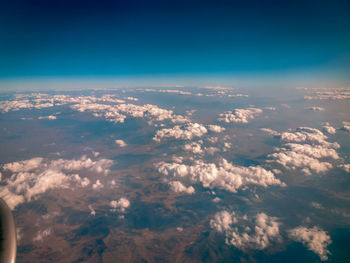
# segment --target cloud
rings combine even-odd
[[[323,261],[327,260],[330,253],[327,249],[327,246],[331,244],[331,240],[329,235],[324,231],[318,228],[319,227],[308,228],[300,226],[299,227],[292,229],[288,231],[289,235],[290,238],[298,242],[300,242],[304,245],[310,250],[317,254],[320,258]]]
[[[48,115],[50,116],[41,116],[37,118],[40,120],[46,120],[44,119],[49,120],[56,120],[57,118],[57,117],[53,115]]]
[[[52,229],[51,228],[47,228],[47,229],[39,231],[35,237],[34,236],[33,241],[38,242],[38,241],[42,242],[47,236],[51,235],[52,231]]]
[[[93,209],[92,205],[89,205],[88,207],[90,211],[90,215],[95,216],[96,215],[96,211]]]
[[[120,147],[126,147],[127,145],[125,142],[125,141],[118,139],[119,140],[115,140],[115,143]]]
[[[238,166],[234,166],[223,158],[217,166],[215,163],[206,163],[201,160],[197,160],[191,165],[161,162],[156,165],[158,172],[169,178],[174,179],[178,181],[190,183],[200,183],[204,187],[212,189],[217,188],[223,189],[232,192],[237,192],[238,189],[248,185],[256,185],[266,187],[273,185],[286,186],[279,179],[275,178],[272,172],[266,170],[260,166],[252,166],[248,167]]]
[[[160,89],[143,89],[143,91],[147,92],[151,92],[168,93],[184,95],[190,95],[193,93],[186,91],[171,89],[166,90]]]
[[[124,97],[124,99],[132,101],[138,101],[139,99],[138,98],[130,97]]]
[[[330,126],[330,125],[328,122],[326,123],[322,126],[323,130],[329,134],[334,134],[336,133],[336,129],[334,127]]]
[[[339,100],[350,99],[350,89],[348,88],[303,88],[302,90],[308,94],[304,96],[304,99],[309,100]]]
[[[118,211],[122,213],[125,213],[126,209],[130,206],[130,201],[127,199],[123,197],[118,200],[113,200],[110,202],[111,210],[112,212]]]
[[[82,178],[75,172],[82,170],[87,170],[101,174],[108,174],[110,166],[113,164],[113,160],[101,159],[94,161],[84,155],[80,159],[66,160],[62,159],[52,160],[50,161],[46,159],[39,157],[17,162],[8,163],[3,165],[2,169],[11,173],[10,177],[2,181],[3,183],[0,187],[0,197],[4,199],[13,210],[18,205],[22,203],[31,201],[34,198],[52,189],[61,188],[67,188],[72,184],[82,187],[86,187],[91,183],[87,177]]]
[[[188,124],[181,126],[177,125],[172,128],[167,128],[160,130],[157,131],[156,134],[153,139],[157,142],[159,142],[163,139],[171,139],[171,138],[175,139],[190,140],[194,138],[195,137],[200,137],[205,134],[207,133],[207,129],[202,125],[197,123],[188,123]]]
[[[267,128],[261,128],[260,130],[265,132],[272,136],[280,136],[280,133],[271,129]]]
[[[200,144],[196,142],[192,142],[184,145],[184,150],[187,151],[191,152],[195,154],[202,154],[203,152],[203,151]]]
[[[230,123],[248,123],[248,121],[254,119],[255,117],[263,112],[262,109],[254,108],[248,108],[246,109],[236,109],[233,111],[228,111],[224,113],[219,114],[219,116],[218,120],[223,122]]]
[[[96,181],[92,186],[93,189],[98,190],[102,189],[104,186],[100,181],[99,179],[97,180]]]
[[[195,189],[191,186],[187,187],[183,185],[180,181],[171,181],[173,182],[169,182],[170,189],[175,192],[180,193],[192,194],[195,193]]]
[[[324,111],[325,109],[326,108],[316,106],[312,106],[312,107],[305,108],[305,109],[315,111]]]
[[[262,250],[266,248],[282,241],[279,228],[280,224],[275,217],[271,217],[263,213],[258,213],[255,217],[251,218],[247,216],[241,216],[234,212],[221,211],[216,214],[210,222],[211,227],[220,233],[224,234],[226,238],[226,244],[235,246],[237,248],[244,251],[249,250]]]
[[[339,167],[343,169],[345,171],[350,173],[350,164],[341,164]]]
[[[225,128],[217,125],[208,125],[208,129],[213,132],[218,133],[220,133],[226,130]]]
[[[306,127],[299,127],[295,131],[291,130],[281,133],[280,140],[284,143],[281,148],[276,148],[276,152],[267,156],[273,159],[266,162],[275,162],[281,165],[286,169],[291,170],[300,169],[305,175],[310,175],[314,172],[319,173],[327,171],[333,167],[331,160],[338,160],[339,156],[335,149],[339,148],[339,144],[326,141],[327,136],[317,129]]]
[[[343,125],[342,129],[346,131],[350,132],[350,122],[343,121],[343,123],[342,121]]]

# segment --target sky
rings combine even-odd
[[[79,1],[45,0],[0,0],[0,81],[24,78],[99,78],[116,77],[131,78],[137,76],[162,76],[190,75],[202,76],[219,74],[233,76],[269,74],[278,77],[295,72],[319,76],[327,76],[349,83],[350,63],[350,2],[345,0],[293,1],[180,1],[141,1],[129,0],[99,1],[83,0]]]

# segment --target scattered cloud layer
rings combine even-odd
[[[292,170],[300,169],[305,174],[311,176],[312,172],[323,173],[334,167],[331,160],[338,160],[339,156],[335,149],[340,147],[338,143],[333,143],[326,141],[327,136],[317,129],[306,127],[299,127],[295,131],[291,130],[284,132],[279,135],[280,139],[283,144],[281,148],[276,148],[276,152],[267,156],[273,159],[267,162],[275,162],[283,166],[285,169]],[[265,129],[270,134],[275,136],[278,134],[271,130]]]
[[[228,111],[224,113],[219,114],[219,116],[218,120],[223,122],[230,123],[248,123],[250,119],[251,120],[255,118],[255,117],[263,112],[263,110],[258,108],[249,108],[245,109],[236,109],[233,111]]]
[[[280,224],[277,219],[278,218],[268,216],[264,213],[258,213],[254,218],[249,218],[247,215],[241,216],[234,212],[221,211],[216,214],[210,222],[211,227],[217,231],[224,234],[226,238],[226,244],[235,246],[237,248],[244,251],[249,250],[262,250],[267,248],[274,244],[281,242],[282,238],[280,234]]]
[[[299,88],[297,89],[301,90],[307,94],[307,95],[304,96],[304,99],[309,100],[339,100],[350,99],[350,89],[348,88]]]
[[[197,123],[189,123],[182,126],[177,125],[172,128],[168,128],[162,129],[157,131],[156,134],[153,139],[157,142],[159,142],[164,139],[175,139],[190,140],[194,138],[195,137],[200,137],[205,134],[207,133],[207,129],[202,125]]]
[[[115,212],[117,211],[121,213],[125,213],[127,208],[130,206],[130,201],[124,197],[123,197],[118,200],[112,200],[110,203],[111,211]]]
[[[233,192],[237,192],[238,189],[248,185],[255,185],[265,187],[271,186],[272,185],[285,186],[285,184],[275,177],[271,171],[266,170],[260,166],[252,166],[246,167],[233,165],[224,159],[222,159],[219,164],[211,163],[207,163],[201,160],[197,160],[191,165],[161,162],[156,165],[158,172],[169,178],[189,184],[192,183],[200,183],[204,187],[213,189],[214,188],[218,188]]]
[[[295,228],[288,231],[289,235],[290,238],[298,242],[300,242],[304,245],[310,250],[317,254],[320,258],[323,261],[327,260],[330,253],[327,249],[327,246],[331,244],[331,240],[329,235],[324,231],[318,228],[319,227],[308,228],[301,226]]]
[[[65,159],[49,160],[39,157],[27,160],[5,164],[1,167],[5,172],[10,173],[10,176],[2,181],[4,184],[0,186],[0,197],[4,199],[11,208],[13,209],[20,204],[31,200],[39,195],[44,193],[51,189],[60,188],[68,188],[72,183],[80,187],[86,187],[91,183],[87,177],[81,178],[77,172],[85,169],[100,174],[108,174],[113,161],[106,159],[101,159],[94,161],[84,155],[80,159],[66,160]]]

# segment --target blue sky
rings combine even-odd
[[[321,1],[153,1],[86,1],[2,0],[0,11],[0,79],[51,77],[126,77],[138,76],[218,74],[239,76],[243,74],[285,74],[289,72],[315,73],[328,75],[348,81],[350,61],[350,2],[345,0]]]

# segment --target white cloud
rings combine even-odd
[[[173,181],[168,183],[172,191],[179,193],[182,193],[191,194],[195,193],[195,189],[191,186],[187,187],[183,185],[180,181]]]
[[[227,244],[232,245],[241,250],[262,250],[274,244],[281,242],[282,239],[279,230],[280,224],[275,217],[271,217],[263,213],[258,213],[254,218],[249,218],[246,216],[240,216],[233,212],[221,211],[216,214],[210,222],[211,227],[221,233],[225,234]]]
[[[225,128],[217,125],[208,125],[208,129],[213,132],[220,133],[226,130]]]
[[[248,123],[248,121],[254,119],[255,117],[263,112],[262,109],[256,108],[248,108],[246,109],[236,109],[233,111],[228,111],[224,113],[219,114],[219,116],[218,120],[223,122],[230,123]]]
[[[159,173],[179,181],[193,183],[200,183],[207,188],[220,188],[228,191],[235,192],[239,189],[247,185],[258,185],[263,187],[267,187],[273,185],[286,186],[279,179],[275,178],[272,172],[266,170],[260,166],[253,166],[247,167],[239,166],[235,166],[223,159],[218,165],[211,163],[206,163],[200,160],[195,161],[193,165],[189,165],[174,163],[169,163],[161,162],[156,165]]]
[[[41,116],[37,118],[40,120],[46,120],[44,119],[49,120],[56,120],[57,118],[57,117],[53,115],[48,115],[50,116]]]
[[[341,167],[340,168],[344,169],[345,171],[350,173],[350,164],[343,164],[339,166]]]
[[[88,207],[90,211],[90,215],[95,216],[96,215],[96,211],[93,209],[92,205],[89,205]]]
[[[327,249],[327,246],[332,243],[331,242],[330,236],[326,232],[322,230],[317,227],[309,228],[308,228],[300,226],[299,227],[292,229],[288,231],[289,235],[290,238],[298,242],[300,242],[304,245],[310,250],[317,254],[320,258],[323,261],[327,260],[330,253]]]
[[[305,175],[310,175],[314,172],[319,173],[327,171],[333,167],[331,160],[338,160],[339,156],[335,149],[339,148],[339,144],[326,141],[327,137],[320,130],[307,127],[300,127],[294,131],[290,130],[286,132],[281,133],[280,139],[285,144],[280,148],[276,148],[276,152],[267,156],[274,160],[268,160],[268,162],[275,162],[290,170],[300,169]]]
[[[120,147],[125,147],[128,145],[125,143],[126,142],[120,139],[116,140],[115,139],[115,143]]]
[[[111,210],[112,212],[118,211],[122,213],[125,213],[126,209],[130,206],[130,201],[127,199],[123,197],[118,200],[113,200],[110,202]]]
[[[167,128],[160,130],[157,131],[155,136],[154,136],[153,140],[159,142],[163,139],[167,139],[172,138],[176,139],[189,140],[193,139],[195,137],[200,137],[205,134],[207,133],[207,129],[202,125],[197,123],[188,123],[188,124],[181,126],[177,125],[172,128]]]
[[[328,133],[329,134],[334,134],[336,133],[336,129],[334,127],[330,126],[330,125],[329,123],[325,123],[322,127],[324,131]]]
[[[318,111],[324,111],[325,109],[326,108],[315,106],[310,107],[306,108],[307,110]]]
[[[140,99],[133,97],[125,97],[124,99],[132,101],[137,101]]]
[[[108,174],[110,166],[113,164],[113,161],[105,159],[101,159],[94,161],[83,155],[80,159],[70,160],[59,159],[50,161],[40,157],[22,161],[5,164],[1,168],[12,173],[8,178],[2,181],[4,183],[0,187],[0,197],[4,199],[12,210],[18,205],[27,201],[28,202],[40,195],[52,189],[61,188],[67,188],[73,183],[81,187],[86,187],[91,183],[87,177],[82,178],[75,172],[86,169],[90,171],[102,174]]]
[[[350,132],[350,122],[343,121],[343,125],[342,129]]]
[[[280,133],[269,128],[261,128],[260,130],[265,132],[272,136],[280,136]]]
[[[339,100],[350,99],[350,89],[348,88],[304,88],[303,91],[309,94],[304,96],[304,99],[309,100]]]
[[[203,152],[203,151],[200,144],[196,142],[192,142],[184,145],[184,150],[187,151],[197,154],[202,154]]]
[[[51,235],[52,231],[52,229],[51,228],[47,228],[47,229],[39,231],[35,237],[33,239],[33,241],[39,242],[38,241],[42,242],[47,236]]]
[[[104,186],[100,181],[99,179],[97,180],[96,181],[92,186],[93,189],[98,190],[103,188]]]

